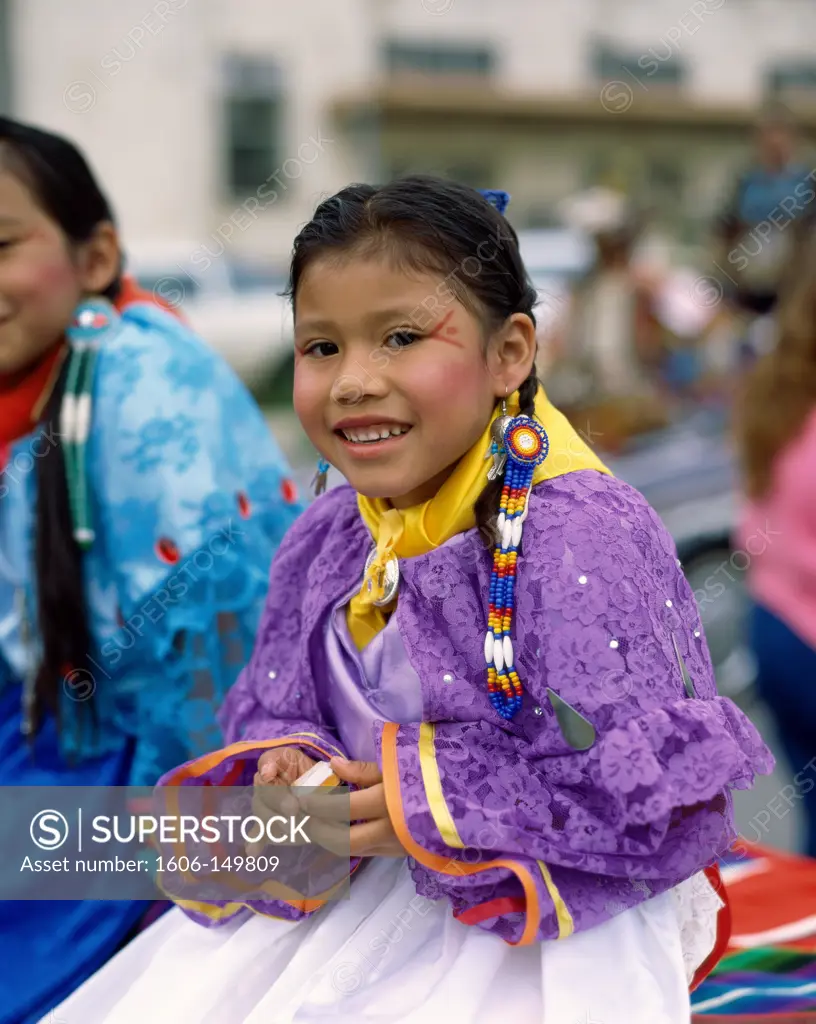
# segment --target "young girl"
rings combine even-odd
[[[290,280],[296,328],[295,408],[315,447],[351,482],[322,496],[291,529],[274,560],[267,605],[253,656],[222,709],[228,747],[167,774],[168,785],[291,782],[321,759],[351,784],[351,855],[364,865],[352,878],[350,899],[317,909],[284,902],[184,905],[148,930],[58,1010],[66,1022],[285,1024],[380,1022],[678,1024],[689,1021],[689,989],[716,961],[724,936],[721,900],[705,873],[734,839],[730,788],[747,786],[773,763],[758,734],[734,705],[718,697],[697,611],[669,535],[641,496],[610,474],[548,401],[535,376],[534,293],[520,260],[515,234],[492,203],[468,188],[428,178],[409,178],[380,188],[352,185],[322,204],[296,240]]]
[[[780,307],[778,336],[774,348],[756,366],[746,379],[739,408],[739,431],[748,498],[738,533],[738,547],[749,554],[748,583],[755,602],[752,624],[752,645],[757,660],[759,691],[774,715],[784,749],[798,785],[816,751],[816,487],[816,243],[812,242],[802,261],[798,280]],[[816,793],[801,787],[805,817],[804,853],[816,858]]]
[[[230,370],[176,319],[121,275],[122,258],[110,208],[80,153],[67,140],[0,118],[0,786],[152,785],[170,767],[221,742],[214,711],[248,655],[262,607],[272,553],[297,512],[282,459],[255,405]],[[97,969],[121,944],[148,908],[144,903],[16,902],[0,904],[0,1022],[7,1024],[36,1020]]]

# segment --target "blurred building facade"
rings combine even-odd
[[[757,107],[773,89],[799,108],[807,130],[816,130],[816,6],[808,0],[508,0],[311,0],[307,3],[256,0],[0,0],[0,108],[69,135],[85,148],[108,188],[130,241],[170,240],[284,261],[295,233],[320,198],[352,180],[377,180],[411,170],[441,172],[481,187],[506,187],[513,195],[513,220],[520,227],[548,225],[558,201],[581,186],[603,183],[623,187],[687,231],[697,229],[717,204],[730,173],[744,160]]]

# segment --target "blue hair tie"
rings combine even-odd
[[[495,207],[500,214],[504,215],[511,198],[508,192],[500,190],[482,190],[478,190],[488,203]]]

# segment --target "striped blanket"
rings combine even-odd
[[[726,955],[692,996],[693,1024],[816,1024],[816,861],[740,843],[740,853],[729,855],[720,866],[731,906],[732,936]]]

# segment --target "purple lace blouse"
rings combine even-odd
[[[260,753],[269,743],[298,744],[313,758],[366,751],[366,722],[385,781],[412,850],[416,890],[430,899],[448,898],[454,912],[508,941],[528,944],[590,928],[697,874],[726,850],[735,838],[731,790],[750,788],[756,774],[772,770],[773,758],[745,713],[719,694],[692,590],[684,577],[671,536],[642,496],[624,483],[593,471],[575,471],[538,485],[531,495],[517,579],[513,642],[524,690],[524,704],[513,722],[501,721],[488,700],[483,649],[492,556],[474,529],[423,555],[401,560],[399,601],[390,625],[360,656],[343,636],[342,608],[360,582],[372,541],[351,488],[338,487],[321,496],[294,524],[274,559],[266,605],[252,658],[224,703],[220,717],[228,747],[200,767],[183,766],[165,778],[195,785],[218,784],[228,777],[250,785]],[[588,750],[572,749],[560,730],[553,697],[566,701],[594,726],[596,740]],[[307,911],[281,901],[269,901],[260,910],[295,920]],[[489,913],[507,897],[515,908],[496,916]],[[346,682],[329,687],[344,662]],[[419,678],[422,714],[413,704]]]

